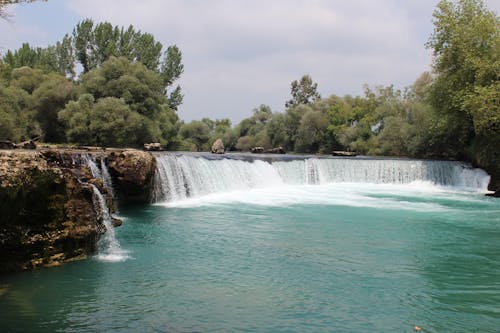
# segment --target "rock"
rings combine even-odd
[[[98,237],[103,226],[102,215],[96,208],[93,187],[85,181],[90,179],[88,168],[76,152],[56,151],[13,150],[15,151],[0,151],[0,256],[1,260],[0,272],[4,272],[55,266],[65,262],[82,258],[95,251]]]
[[[122,225],[123,223],[123,221],[122,220],[112,216],[111,219],[111,220],[113,227],[118,227]]]
[[[30,140],[28,141],[26,141],[16,144],[16,148],[23,149],[36,149],[36,143],[34,141]]]
[[[266,151],[267,153],[276,154],[286,154],[286,152],[283,148],[282,146],[277,146],[279,147],[276,147]]]
[[[263,147],[257,146],[259,147],[254,147],[251,149],[251,153],[264,153],[265,149]]]
[[[13,142],[6,140],[0,140],[0,149],[15,149],[16,147],[16,146]]]
[[[491,177],[490,182],[488,187],[488,191],[489,190],[493,192],[488,196],[499,197],[500,199],[500,165],[493,165],[495,166],[483,167],[483,168]]]
[[[143,145],[145,151],[161,151],[162,149],[161,144],[159,143],[147,143]]]
[[[359,155],[355,152],[347,151],[333,151],[332,154],[334,156],[344,156],[348,157],[349,156],[355,156]]]
[[[131,149],[118,152],[113,152],[108,155],[108,169],[113,179],[116,191],[122,203],[150,203],[154,184],[154,176],[156,169],[156,160],[150,153]]]
[[[219,137],[213,144],[212,147],[211,152],[215,154],[224,154],[225,150],[225,148],[223,142]]]

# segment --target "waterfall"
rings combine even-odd
[[[101,157],[100,169],[101,171],[101,176],[103,180],[104,185],[114,199],[116,197],[112,180],[111,176],[107,167],[105,163],[105,161],[103,157]]]
[[[83,159],[89,168],[93,177],[94,178],[98,179],[102,179],[102,176],[101,171],[98,167],[95,161],[93,156],[85,155],[81,157],[83,158]]]
[[[453,161],[434,161],[402,159],[350,158],[326,158],[308,157],[289,159],[276,157],[269,160],[240,155],[217,157],[199,155],[162,153],[156,155],[157,167],[155,178],[154,202],[174,201],[216,193],[289,185],[318,185],[336,183],[404,184],[416,182],[428,182],[437,186],[452,187],[475,192],[486,192],[490,178],[488,174],[480,169],[475,169],[464,163]]]
[[[103,195],[95,185],[88,183],[93,188],[94,196],[94,200],[96,211],[100,212],[103,223],[106,229],[105,234],[98,240],[98,252],[97,259],[103,261],[109,261],[113,262],[118,261],[123,261],[127,259],[126,251],[122,250],[118,241],[115,236],[115,231],[112,222],[112,217],[106,204],[106,201]],[[84,162],[89,168],[93,178],[100,179],[102,180],[104,186],[112,196],[114,198],[113,184],[108,170],[104,162],[104,158],[101,157],[100,167],[98,167],[93,156],[89,155],[84,155],[82,158]]]
[[[104,160],[104,156],[101,156],[100,161],[100,166],[97,165],[95,158],[91,155],[83,155],[82,158],[84,162],[89,168],[93,177],[97,179],[101,179],[105,188],[106,188],[113,198],[115,198],[115,194],[111,176],[107,167]]]
[[[106,204],[104,197],[95,185],[89,184],[93,189],[95,210],[100,213],[100,216],[106,229],[106,231],[102,237],[98,241],[99,254],[97,255],[97,259],[103,261],[123,261],[127,259],[126,251],[122,250],[118,241],[115,236],[114,227],[111,220],[111,215]]]

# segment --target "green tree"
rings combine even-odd
[[[42,139],[47,142],[52,142],[56,143],[65,142],[65,131],[64,124],[58,120],[58,112],[63,109],[68,102],[74,97],[74,88],[72,82],[60,74],[55,73],[51,73],[45,76],[44,80],[33,92],[33,100],[36,117],[41,128],[43,135]]]
[[[11,71],[11,78],[10,85],[25,90],[28,94],[32,94],[35,89],[42,83],[45,78],[45,76],[42,70],[36,69],[30,67],[24,66],[23,67],[17,68]]]
[[[37,136],[37,125],[34,119],[31,109],[31,98],[27,92],[20,88],[13,86],[7,87],[0,81],[0,140],[22,141],[34,136]]]
[[[327,124],[326,118],[324,114],[318,111],[308,110],[303,116],[300,121],[300,124],[298,128],[298,137],[296,142],[295,151],[300,152],[311,153],[315,153],[320,151],[320,147],[326,143],[324,141],[326,132]]]
[[[480,108],[477,102],[479,100],[486,105],[494,105],[496,101],[489,101],[484,98],[494,98],[494,94],[487,93],[495,90],[500,77],[500,20],[494,12],[488,10],[481,0],[460,0],[455,3],[443,0],[438,5],[434,15],[434,31],[426,45],[433,50],[434,58],[433,66],[436,76],[430,94],[432,105],[447,118],[449,127],[444,131],[443,144],[447,146],[449,151],[455,152],[455,157],[466,158],[470,156],[470,150],[477,136],[481,134],[475,123],[483,123],[485,117],[495,122],[493,115]]]
[[[164,54],[163,60],[161,61],[160,74],[162,78],[165,89],[164,94],[168,97],[169,105],[172,109],[177,110],[179,105],[182,104],[183,99],[183,95],[180,87],[178,84],[171,92],[170,90],[175,81],[179,79],[182,74],[184,70],[184,66],[182,63],[182,53],[176,45],[168,47]]]
[[[80,87],[83,93],[90,93],[97,99],[105,97],[111,97],[122,98],[129,106],[131,110],[137,112],[150,118],[156,117],[161,111],[161,105],[168,103],[163,93],[163,88],[160,76],[156,73],[148,69],[142,64],[138,62],[132,62],[123,57],[120,58],[112,57],[99,67],[82,76]]]
[[[313,83],[312,78],[308,75],[303,75],[300,81],[294,80],[291,84],[291,91],[292,99],[286,102],[285,105],[288,108],[293,107],[304,104],[310,104],[321,98],[320,94],[317,91],[317,83]]]
[[[184,124],[180,127],[179,134],[183,139],[188,141],[193,144],[194,144],[196,151],[208,150],[207,144],[209,140],[210,136],[210,129],[208,125],[202,121],[195,120]]]
[[[178,118],[175,112],[168,107],[168,102],[163,93],[163,87],[161,78],[159,74],[146,68],[142,63],[130,61],[123,57],[119,58],[111,57],[100,66],[83,75],[79,87],[82,97],[76,102],[70,102],[63,111],[59,113],[58,118],[66,125],[66,135],[70,141],[85,144],[93,144],[105,146],[119,145],[138,146],[148,142],[160,142],[163,146],[171,147],[177,143]],[[113,112],[116,112],[116,121],[112,120]],[[110,137],[114,129],[116,138]],[[118,126],[123,126],[123,130],[118,130]],[[91,133],[91,138],[84,132]],[[104,123],[109,122],[109,126]],[[102,112],[102,116],[98,115]],[[99,133],[102,129],[103,133]]]
[[[95,102],[93,96],[89,94],[83,94],[77,102],[73,101],[69,102],[65,109],[59,113],[59,120],[68,124],[67,137],[72,142],[87,145],[95,145],[117,147],[130,146],[134,146],[141,140],[140,135],[145,133],[146,119],[135,112],[131,111],[123,99],[112,97],[102,98]]]

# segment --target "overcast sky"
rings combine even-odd
[[[13,16],[10,22],[0,21],[0,46],[2,54],[6,49],[17,49],[24,41],[36,46],[46,46],[59,40],[84,18],[92,18],[97,22],[108,21],[115,25],[132,25],[137,29],[153,34],[164,46],[177,44],[182,51],[185,71],[180,81],[185,97],[178,113],[183,120],[200,119],[204,117],[217,118],[230,118],[234,123],[250,115],[252,109],[262,104],[268,105],[275,111],[283,111],[285,102],[290,96],[290,83],[308,73],[318,85],[319,90],[324,98],[330,95],[361,94],[363,84],[376,85],[393,84],[399,88],[409,85],[423,72],[430,69],[431,57],[424,45],[432,31],[432,16],[437,0],[174,0],[50,0],[46,2],[11,6],[8,10]],[[500,12],[500,0],[486,0],[490,9]]]

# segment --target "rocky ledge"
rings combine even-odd
[[[117,203],[110,188],[105,183],[102,177],[97,177],[93,172],[89,160],[93,161],[94,165],[107,165],[118,199],[124,202],[148,202],[151,191],[155,169],[155,159],[148,153],[135,150],[87,151],[68,149],[50,149],[46,150],[5,150],[0,152],[0,272],[26,270],[42,267],[58,266],[62,263],[85,258],[96,250],[96,244],[100,235],[106,231],[103,221],[104,215],[101,209],[97,195],[102,195],[110,212],[115,210]],[[114,225],[120,225],[121,221],[115,220]]]

